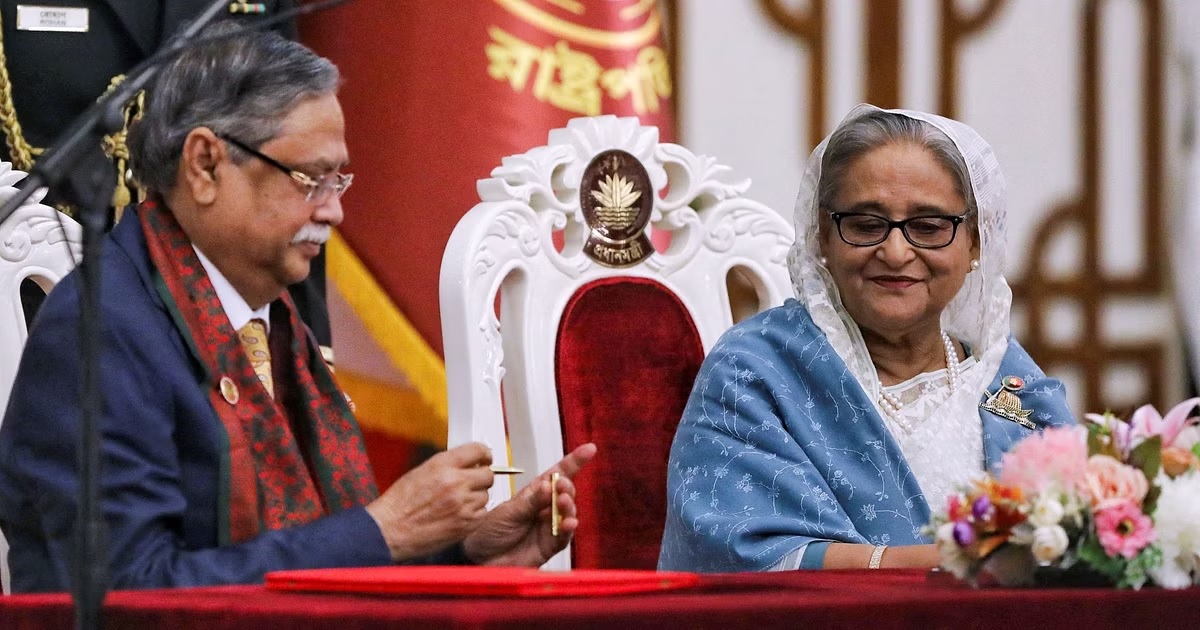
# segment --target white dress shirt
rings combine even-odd
[[[234,330],[238,331],[253,319],[261,319],[269,335],[270,328],[270,302],[258,309],[252,309],[247,302],[210,260],[193,244],[193,248],[206,272],[214,288],[221,305]]]

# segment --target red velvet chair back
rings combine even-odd
[[[655,569],[665,517],[666,464],[671,442],[705,352],[692,318],[678,298],[656,282],[642,278],[605,278],[582,287],[566,306],[559,326],[556,355],[556,376],[565,452],[590,441],[598,444],[598,457],[576,478],[576,501],[583,519],[575,536],[573,566],[584,568],[632,568]]]

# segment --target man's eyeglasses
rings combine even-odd
[[[947,215],[919,216],[897,221],[893,221],[878,215],[863,213],[846,213],[834,212],[829,215],[836,225],[841,239],[849,245],[864,247],[876,245],[885,241],[893,229],[899,228],[907,241],[915,247],[929,249],[943,248],[951,244],[955,238],[958,226],[964,221],[967,215]]]
[[[335,195],[340,198],[352,184],[353,174],[330,173],[314,178],[307,174],[287,166],[268,156],[227,134],[215,134],[220,138],[235,146],[239,149],[280,170],[307,189],[306,201],[316,205],[324,203]]]

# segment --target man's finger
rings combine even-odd
[[[577,507],[574,499],[575,489],[574,484],[564,477],[559,477],[558,492],[552,491],[549,479],[541,479],[528,486],[522,491],[531,509],[536,510],[540,521],[546,519],[552,514],[551,503],[556,505],[560,517],[575,516],[577,512]]]
[[[488,499],[488,494],[485,492],[476,492],[469,496],[466,502],[468,507],[473,507],[477,513],[480,511],[487,512],[486,507]]]
[[[491,452],[486,445],[476,442],[472,442],[447,450],[446,454],[453,464],[462,468],[470,468],[490,465],[492,460]]]
[[[465,469],[464,472],[467,487],[473,490],[479,490],[486,491],[494,484],[495,476],[487,466],[480,466]]]
[[[557,486],[551,490],[556,496],[561,494],[574,497],[576,493],[576,488],[572,480],[565,476],[560,476]]]
[[[547,471],[546,476],[548,479],[548,473],[556,471],[560,473],[563,477],[572,478],[594,457],[597,451],[596,445],[592,443],[587,443],[580,446],[575,449]]]
[[[572,516],[573,517],[564,517],[559,526],[560,538],[562,534],[572,534],[577,530],[579,522],[578,519]]]
[[[564,516],[572,516],[576,515],[577,509],[577,505],[572,495],[560,494],[555,496],[555,499],[559,513]]]

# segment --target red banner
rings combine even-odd
[[[445,374],[441,356],[438,281],[442,252],[457,221],[477,202],[476,181],[489,175],[503,158],[545,144],[549,130],[563,126],[573,117],[606,114],[631,115],[660,128],[663,140],[672,139],[671,77],[662,40],[663,16],[655,0],[357,0],[300,21],[302,40],[339,65],[344,79],[341,93],[355,185],[342,200],[347,218],[329,248],[330,293],[339,379],[353,399],[381,485],[385,485],[430,451],[405,447],[420,444],[444,446],[446,421]]]
[[[345,78],[340,97],[347,116],[347,138],[357,180],[345,199],[346,219],[340,232],[368,269],[435,351],[441,351],[438,305],[438,273],[442,251],[457,220],[479,200],[474,185],[506,156],[545,143],[548,130],[563,126],[570,118],[607,113],[638,116],[647,124],[659,125],[664,139],[672,138],[670,73],[661,39],[662,13],[654,0],[474,0],[457,2],[418,0],[357,0],[302,21],[302,40],[339,64]]]

